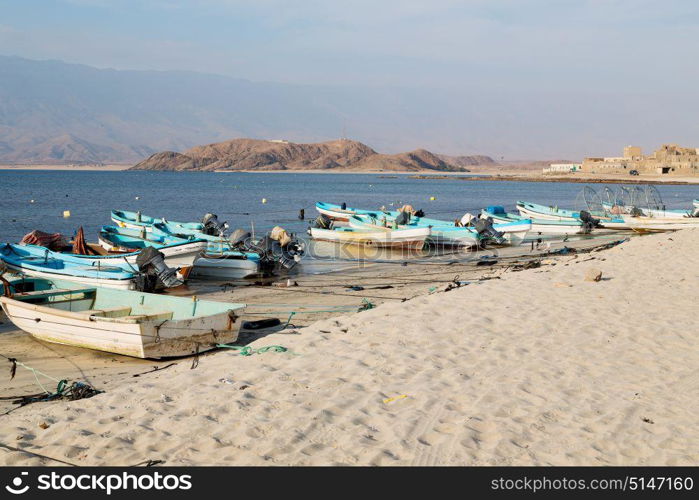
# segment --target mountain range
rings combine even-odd
[[[320,143],[300,144],[282,140],[233,139],[223,142],[193,147],[182,153],[167,151],[156,153],[131,168],[136,170],[207,171],[218,171],[241,170],[249,171],[264,170],[323,170],[334,169],[372,171],[417,171],[426,170],[449,171],[469,171],[465,166],[482,164],[491,165],[496,163],[490,158],[485,156],[465,157],[451,157],[444,155],[436,155],[423,149],[397,154],[381,154],[361,142],[344,139]]]
[[[521,159],[575,158],[616,155],[626,143],[654,147],[664,142],[692,143],[699,128],[691,118],[699,100],[683,94],[656,96],[630,92],[569,91],[563,83],[552,89],[453,86],[444,74],[444,88],[401,87],[389,86],[323,85],[259,82],[225,76],[183,71],[143,71],[104,69],[58,61],[40,61],[0,55],[0,163],[111,163],[134,164],[155,153],[165,151],[183,152],[199,144],[220,143],[234,138],[281,139],[303,144],[330,142],[348,136],[382,153],[395,154],[420,148],[452,156],[487,154],[501,163]]]

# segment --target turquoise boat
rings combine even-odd
[[[100,231],[98,239],[99,245],[108,252],[134,252],[127,254],[122,254],[122,258],[134,263],[139,252],[148,247],[153,247],[163,254],[166,265],[173,268],[185,269],[184,274],[189,275],[189,268],[193,267],[196,261],[207,248],[207,243],[203,240],[187,240],[171,237],[156,235],[151,232],[146,232],[145,228],[139,229],[122,228],[114,226],[103,226]]]
[[[506,212],[503,206],[489,206],[481,211],[483,216],[490,217],[498,224],[517,222],[525,220],[531,220],[531,233],[542,235],[586,234],[590,233],[592,229],[591,225],[587,225],[580,220],[556,220],[530,217]]]
[[[157,218],[145,215],[139,212],[135,212],[120,210],[111,210],[111,219],[120,227],[135,229],[145,228],[148,232],[154,223],[166,222],[173,225],[187,229],[202,231],[204,229],[204,225],[200,223],[190,222],[180,222],[168,221],[163,218]]]
[[[169,255],[176,260],[179,251],[186,252],[190,255],[188,248],[192,247],[193,257],[193,267],[189,276],[193,278],[205,278],[234,279],[251,277],[259,274],[264,271],[259,254],[254,252],[243,252],[231,249],[230,244],[225,238],[212,236],[190,229],[165,223],[155,223],[147,233],[144,229],[134,229],[110,226],[104,227],[100,234],[100,243],[117,245],[125,247],[132,245],[138,245],[154,246],[166,256],[166,262]],[[171,230],[180,230],[185,232],[172,233]]]
[[[0,258],[11,271],[33,277],[51,279],[65,279],[91,286],[101,286],[129,290],[136,289],[136,279],[139,273],[135,267],[125,261],[118,259],[110,260],[106,263],[104,259],[87,256],[81,256],[54,252],[44,247],[32,245],[16,245],[7,243],[0,248]]]
[[[458,227],[452,222],[424,217],[411,216],[409,224],[400,227],[431,227],[431,233],[430,239],[433,243],[448,245],[473,246],[479,245],[484,238],[472,227]],[[383,226],[392,224],[401,212],[395,211],[366,210],[344,207],[323,202],[316,202],[316,209],[322,214],[333,220],[346,221],[353,227],[364,229]],[[503,234],[503,241],[512,244],[519,244],[531,229],[531,221],[527,219],[492,225],[494,230]]]

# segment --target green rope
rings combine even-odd
[[[290,325],[292,317],[297,313],[295,311],[291,311],[288,318],[286,323],[282,329],[285,329]]]
[[[217,344],[216,347],[230,349],[238,352],[242,356],[250,356],[254,354],[261,354],[267,352],[274,352],[281,353],[289,351],[284,347],[279,345],[275,345],[267,346],[255,349],[249,346],[241,346],[230,344]]]
[[[364,298],[359,308],[359,312],[372,309],[376,307],[375,304],[368,300],[369,299]]]

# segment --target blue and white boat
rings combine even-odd
[[[591,232],[591,228],[580,220],[556,220],[532,217],[506,212],[503,206],[489,206],[482,210],[482,215],[493,219],[496,224],[503,224],[522,221],[527,219],[531,220],[531,234],[536,235],[558,235],[587,234]]]
[[[437,244],[468,246],[478,246],[484,238],[472,227],[460,227],[451,222],[412,215],[408,224],[400,227],[431,227],[430,241]],[[373,227],[377,229],[393,223],[401,212],[395,211],[367,210],[343,207],[318,201],[316,208],[319,212],[333,220],[342,221],[347,221],[351,227],[366,229]],[[505,242],[515,245],[520,243],[531,229],[531,221],[527,219],[492,225],[494,230],[503,234]],[[357,218],[353,218],[356,214]]]
[[[141,246],[153,246],[165,254],[184,249],[190,249],[195,253],[192,270],[189,276],[193,278],[205,278],[236,279],[254,276],[262,272],[259,254],[252,252],[242,252],[230,249],[228,241],[221,237],[215,237],[189,229],[192,234],[182,233],[172,234],[168,228],[177,229],[181,226],[171,226],[166,223],[155,223],[144,235],[144,229],[134,229],[109,226],[104,227],[100,234],[100,242],[103,246],[111,244],[119,248],[141,248]],[[217,238],[210,242],[209,238]]]
[[[136,279],[139,271],[130,264],[118,259],[106,261],[102,259],[54,252],[44,247],[32,245],[16,245],[7,243],[0,248],[0,258],[10,271],[33,277],[51,279],[64,279],[90,286],[100,286],[128,290],[136,290]]]
[[[141,212],[135,212],[120,210],[111,210],[111,219],[117,226],[125,228],[136,229],[144,228],[149,232],[153,224],[163,222],[167,222],[172,225],[181,227],[187,229],[202,231],[204,227],[203,224],[194,222],[180,222],[168,221],[163,218],[157,218],[142,214]]]

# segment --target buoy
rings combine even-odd
[[[70,217],[71,216],[71,212],[68,210],[64,210],[63,213],[63,217],[66,218]]]
[[[30,203],[34,203],[35,201],[36,200],[32,199],[31,198]]]
[[[430,201],[435,201],[436,199],[436,197],[432,196],[431,198],[430,196]]]
[[[266,198],[262,198],[262,200],[261,200],[263,204],[266,204],[267,202]]]

